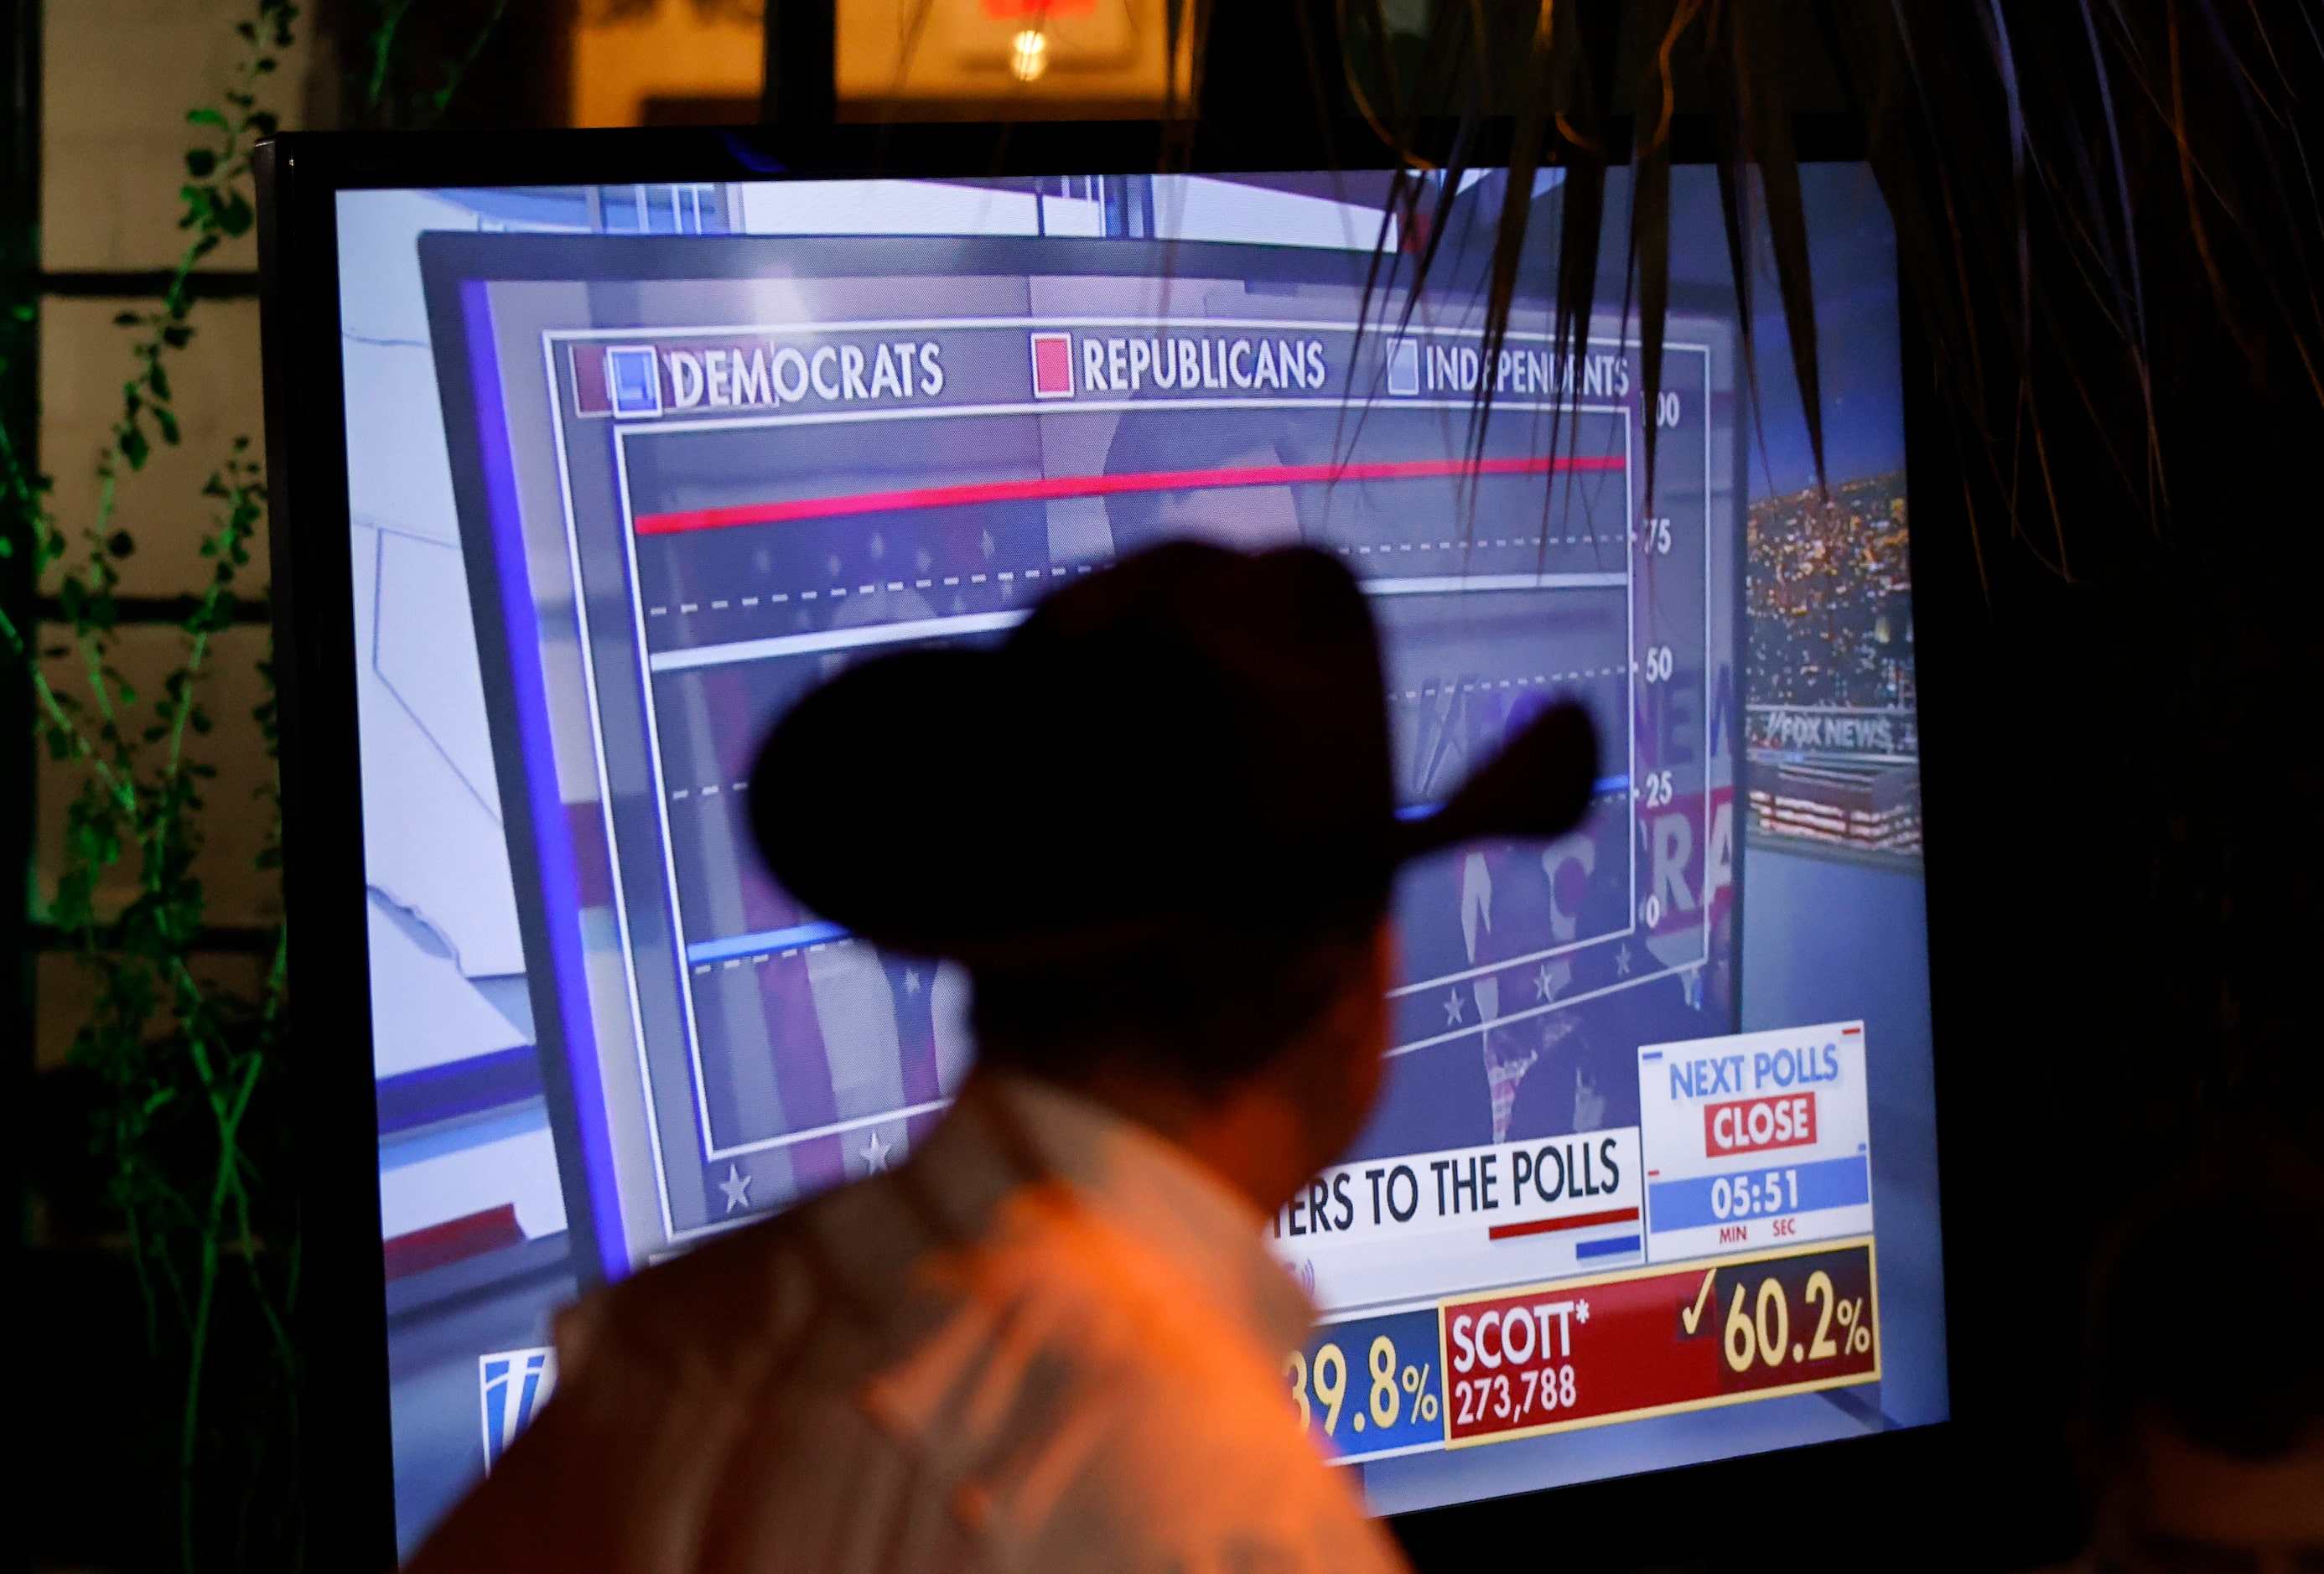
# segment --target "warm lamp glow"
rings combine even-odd
[[[1010,58],[1010,70],[1019,81],[1029,83],[1038,79],[1046,71],[1048,61],[1048,41],[1044,31],[1028,28],[1017,33],[1013,39]]]
[[[840,119],[884,122],[899,118],[1007,119],[1145,117],[1188,113],[1192,106],[1193,28],[1174,25],[1172,17],[1201,10],[1185,0],[817,0],[835,6],[835,78]],[[662,5],[707,4],[713,0],[659,0]]]

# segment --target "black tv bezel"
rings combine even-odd
[[[1250,124],[1130,123],[653,129],[503,133],[285,133],[262,146],[257,161],[267,452],[272,511],[272,565],[281,707],[293,1044],[333,1044],[332,1055],[302,1055],[296,1068],[303,1218],[375,1221],[379,1214],[353,625],[344,613],[352,584],[337,258],[336,193],[346,189],[896,176],[973,177],[1390,168],[1393,155],[1365,126],[1279,119]],[[1940,1184],[1952,1420],[1936,1425],[1444,1506],[1390,1522],[1418,1568],[1455,1567],[1481,1551],[1537,1547],[1576,1567],[1628,1567],[1675,1558],[1772,1556],[1803,1528],[1794,1516],[1738,1514],[1738,1505],[1784,1501],[1806,1477],[1818,1482],[1818,1538],[1836,1560],[1909,1523],[1926,1533],[1904,1563],[1941,1557],[1950,1540],[1931,1498],[1986,1482],[1979,1452],[2016,1418],[2009,1398],[1962,1372],[1960,1351],[1991,1346],[1993,1314],[1974,1293],[1971,1211],[1991,1218],[1997,1197],[1963,1181],[1960,1154],[1986,1150],[2001,1128],[1937,1056]],[[384,1266],[374,1229],[309,1229],[301,1339],[309,1385],[301,1450],[311,1550],[325,1567],[388,1569],[396,1562]],[[1915,500],[1956,491],[1957,463],[1925,393],[1929,359],[1906,325],[1907,466]],[[1953,912],[1970,913],[1976,874],[1949,882],[1932,870],[1929,879],[1933,1027],[1940,1037],[1953,1017],[1941,959],[1969,950],[1947,941]],[[1977,613],[1963,599],[1923,600],[1925,511],[1914,510],[1915,621],[1923,659],[1947,649],[1946,624]],[[1801,116],[1794,135],[1803,160],[1861,159],[1861,131],[1843,117]],[[1974,696],[1923,675],[1922,735],[1947,748]],[[1946,848],[1950,774],[1924,769],[1923,813],[1932,848]],[[1709,125],[1681,118],[1673,140],[1680,161],[1710,162],[1715,145]],[[1489,163],[1509,130],[1489,124],[1471,158]],[[1423,144],[1448,145],[1452,127],[1423,127]]]

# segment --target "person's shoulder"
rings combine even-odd
[[[761,1358],[770,1342],[795,1330],[810,1314],[816,1288],[800,1256],[798,1216],[788,1214],[748,1226],[602,1289],[567,1311],[558,1321],[557,1332],[563,1385],[610,1362],[669,1373]]]
[[[1179,1382],[1172,1362],[1157,1362],[1082,1461],[1070,1488],[1058,1492],[1027,1548],[1026,1566],[1060,1569],[1135,1569],[1206,1574],[1213,1570],[1263,1569],[1277,1574],[1391,1574],[1406,1565],[1359,1499],[1357,1477],[1325,1464],[1288,1418],[1288,1404],[1279,1385],[1242,1382]]]
[[[898,1195],[893,1174],[879,1174],[834,1189],[774,1217],[714,1239],[595,1294],[567,1314],[558,1326],[559,1355],[578,1370],[607,1357],[672,1375],[761,1366],[837,1304],[840,1323],[861,1333],[881,1321],[876,1313],[927,1247],[927,1233]]]
[[[946,1336],[917,1343],[864,1391],[871,1412],[956,1477],[968,1526],[997,1549],[997,1561],[1047,1569],[1351,1570],[1351,1574],[1401,1569],[1400,1560],[1362,1511],[1349,1477],[1324,1465],[1296,1423],[1280,1371],[1247,1327],[1163,1259],[1106,1223],[1027,1197],[1025,1216],[994,1232],[960,1268],[970,1282]]]
[[[612,1570],[681,1570],[706,1565],[705,1549],[733,1526],[756,1523],[735,1502],[798,1509],[804,1493],[828,1492],[842,1457],[858,1481],[894,1471],[896,1450],[853,1404],[847,1384],[866,1367],[856,1348],[868,1327],[846,1265],[833,1266],[821,1246],[837,1218],[872,1229],[881,1207],[877,1187],[858,1184],[717,1239],[596,1293],[558,1320],[559,1383],[553,1399],[478,1489],[456,1509],[411,1567],[428,1574],[584,1566]]]

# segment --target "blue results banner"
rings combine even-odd
[[[1442,1447],[1444,1437],[1437,1309],[1432,1305],[1404,1312],[1373,1315],[1318,1326],[1303,1351],[1294,1353],[1287,1365],[1293,1399],[1312,1440],[1338,1462],[1349,1462]]]

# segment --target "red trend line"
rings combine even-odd
[[[1637,1220],[1640,1216],[1640,1210],[1634,1206],[1582,1214],[1495,1226],[1489,1229],[1489,1239],[1494,1240]]]
[[[1548,458],[1529,456],[1459,460],[1382,461],[1338,465],[1279,465],[1181,470],[1128,474],[1060,476],[975,483],[800,499],[641,515],[634,520],[635,533],[643,536],[912,510],[1144,492],[1360,482],[1618,471],[1627,464],[1621,456]]]

